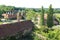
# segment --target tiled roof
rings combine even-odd
[[[34,26],[32,22],[29,20],[27,21],[18,22],[10,24],[6,24],[0,25],[0,37],[3,37],[13,35],[17,33],[17,32],[24,31],[26,29],[31,29],[31,31],[33,26]]]

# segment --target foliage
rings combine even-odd
[[[36,34],[34,37],[34,40],[41,40]]]
[[[49,13],[47,15],[47,25],[48,27],[52,27],[53,25],[53,12],[54,14],[53,9],[51,4],[49,7]]]
[[[55,17],[59,22],[60,24],[60,14],[59,13],[55,13],[54,15]]]
[[[42,27],[38,29],[38,27],[34,32],[39,34],[43,36],[48,40],[60,40],[60,29],[55,29],[49,28],[45,26],[43,27],[42,25]]]
[[[44,10],[43,5],[41,9],[40,20],[40,25],[44,25]]]
[[[10,6],[0,5],[0,10],[5,11],[5,12],[8,11],[14,10],[14,6]]]
[[[56,29],[53,31],[49,31],[48,35],[47,33],[48,36],[46,36],[50,39],[60,40],[59,35],[60,37],[60,30]]]
[[[4,23],[0,21],[0,24],[2,24]]]
[[[56,9],[55,8],[54,13],[60,13],[60,9]]]
[[[0,5],[0,14],[2,17],[2,13],[9,11],[15,10],[14,9],[15,7],[14,6],[10,6]]]
[[[26,19],[28,20],[32,20],[34,18],[35,14],[35,12],[33,10],[29,9],[26,14]]]

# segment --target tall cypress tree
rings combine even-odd
[[[47,16],[47,25],[48,27],[52,27],[53,25],[53,9],[51,4],[49,7],[49,8]]]
[[[44,10],[43,5],[41,9],[40,20],[40,25],[44,25]]]

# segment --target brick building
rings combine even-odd
[[[17,18],[17,13],[18,13],[22,14],[20,16],[21,18],[25,18],[26,13],[23,11],[20,12],[15,10],[15,11],[12,12],[10,11],[7,12],[2,14],[3,17],[8,19]]]

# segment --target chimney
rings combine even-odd
[[[21,14],[20,9],[17,14],[17,21],[20,22],[21,16]]]
[[[21,15],[25,21],[26,14],[24,10],[22,10]]]

